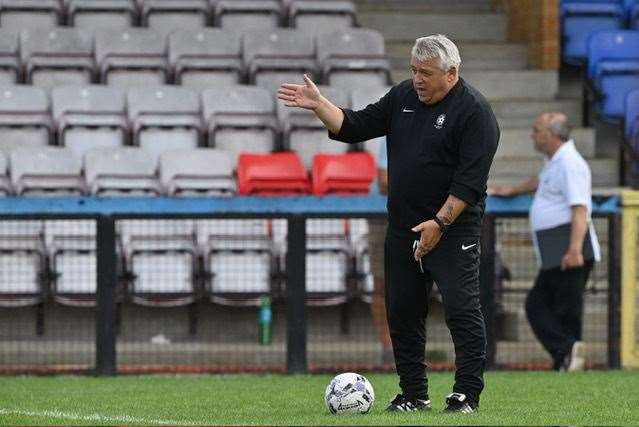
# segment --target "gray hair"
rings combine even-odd
[[[461,60],[458,48],[449,38],[444,35],[438,34],[423,37],[416,39],[415,43],[412,49],[411,54],[413,58],[419,61],[425,61],[434,58],[439,58],[440,68],[445,72],[454,67],[458,70],[461,64]]]
[[[549,114],[548,120],[546,125],[548,130],[562,141],[567,141],[570,139],[571,127],[568,122],[567,116],[563,113],[555,112]]]

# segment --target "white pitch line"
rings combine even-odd
[[[153,419],[126,415],[120,416],[109,416],[97,414],[83,415],[60,411],[61,410],[51,410],[35,411],[16,409],[6,409],[0,408],[0,415],[16,415],[38,417],[58,418],[70,420],[94,422],[114,423],[118,423],[133,424],[131,423],[146,424],[177,425],[197,425],[192,423],[183,421],[162,419]]]

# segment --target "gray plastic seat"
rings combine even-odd
[[[142,25],[148,27],[152,28],[162,33],[167,34],[175,30],[204,28],[210,20],[210,11],[206,0],[144,0],[141,2],[142,16]]]
[[[138,20],[139,14],[135,0],[66,0],[67,4],[67,17],[69,26],[90,30],[103,29],[125,29],[134,26]]]
[[[242,44],[244,61],[247,67],[249,82],[275,92],[283,82],[302,82],[302,74],[309,73],[312,77],[316,71],[314,38],[306,32],[287,29],[279,29],[267,31],[253,31],[245,33]]]
[[[174,31],[169,37],[169,58],[176,84],[201,90],[213,86],[227,86],[239,83],[243,76],[243,66],[241,56],[241,37],[239,33],[227,30],[208,29]]]
[[[207,280],[207,292],[211,300],[216,303],[230,305],[258,305],[260,296],[272,293],[272,279],[275,266],[275,254],[273,242],[270,231],[270,221],[263,219],[240,220],[236,219],[198,220],[197,227],[197,237],[200,250],[204,258],[204,263]]]
[[[351,92],[351,107],[355,110],[363,109],[368,105],[376,102],[392,89],[389,85],[385,87],[373,88],[354,88]],[[374,157],[377,163],[379,151],[379,144],[386,140],[385,136],[366,141],[362,144],[362,148],[370,153]]]
[[[311,111],[286,107],[283,102],[278,100],[277,105],[277,112],[283,137],[284,147],[299,154],[308,170],[312,169],[313,155],[320,153],[345,153],[350,149],[350,145],[330,140],[323,124]],[[329,87],[320,87],[322,94],[337,106],[347,108],[351,105],[347,93],[341,89]]]
[[[192,149],[201,145],[202,133],[200,106],[200,101],[197,93],[186,88],[171,86],[162,86],[164,87],[132,89],[127,92],[127,107],[130,121],[132,128],[133,144],[145,149],[151,156],[156,165],[161,152],[178,149]]]
[[[202,94],[203,115],[208,129],[208,138],[207,145],[230,152],[232,164],[236,166],[240,152],[267,153],[272,152],[276,147],[276,142],[278,131],[275,108],[274,95],[265,89],[253,86],[231,86],[206,89]]]
[[[71,86],[54,88],[52,92],[52,113],[56,124],[58,144],[65,146],[73,150],[81,160],[87,150],[96,147],[116,147],[125,145],[128,134],[128,126],[126,118],[126,105],[124,92],[118,88],[93,85],[91,86]]]
[[[26,147],[13,149],[10,155],[10,175],[16,195],[39,196],[81,195],[85,193],[84,180],[81,175],[81,161],[70,149],[59,147]]]
[[[206,148],[187,150],[176,150],[163,153],[160,157],[160,181],[168,196],[233,196],[236,192],[236,185],[233,176],[234,166],[231,162],[231,158],[229,154],[221,150]]]
[[[45,284],[43,279],[46,268],[43,234],[43,222],[31,220],[1,220],[0,225],[0,268],[2,272],[0,276],[0,307],[6,308],[27,306],[37,304],[43,301]]]
[[[45,222],[44,235],[46,250],[49,256],[50,266],[53,277],[51,291],[56,302],[66,305],[88,307],[94,307],[96,302],[97,279],[96,232],[96,220],[50,220]]]
[[[91,195],[109,197],[140,196],[156,196],[161,194],[161,188],[156,176],[156,168],[153,158],[144,150],[132,147],[122,147],[116,148],[103,147],[92,149],[86,152],[84,159],[84,169],[87,186]]]
[[[278,0],[218,0],[214,6],[214,20],[215,26],[242,31],[265,29],[272,29],[278,27],[281,21],[281,13],[282,9]]]
[[[385,46],[383,36],[377,31],[369,29],[360,29],[355,28],[317,35],[317,61],[320,66],[323,83],[350,89],[354,87],[387,86],[390,82],[390,66],[385,54]]]
[[[7,154],[16,147],[30,147],[45,146],[52,141],[53,131],[53,126],[50,114],[49,99],[45,91],[41,88],[28,86],[2,86],[0,90],[0,137],[0,149]]]
[[[58,0],[0,0],[0,27],[11,30],[38,29],[43,29],[56,27],[62,23],[63,9],[61,2]]]
[[[95,56],[100,78],[100,82],[124,88],[157,86],[166,83],[169,77],[169,68],[166,56],[167,50],[167,42],[164,34],[150,29],[142,29],[136,28],[123,31],[113,30],[96,30],[95,35]]]
[[[290,3],[289,10],[289,23],[291,27],[301,29],[318,34],[355,27],[357,23],[356,16],[357,11],[354,3],[350,1],[334,0],[295,0]]]
[[[195,299],[195,286],[197,271],[197,255],[195,235],[195,220],[121,220],[117,225],[124,254],[126,269],[130,277],[128,290],[133,302],[141,305],[154,306],[176,306],[192,304]]]
[[[8,30],[0,29],[0,86],[15,84],[19,81],[20,75],[19,44],[18,32]]]
[[[33,30],[23,31],[20,35],[20,43],[21,57],[25,72],[25,81],[34,85],[46,88],[51,88],[62,85],[80,85],[92,83],[94,72],[93,49],[93,39],[91,33],[86,31],[68,28],[56,28],[47,30]]]

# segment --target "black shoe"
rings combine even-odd
[[[476,406],[468,400],[466,395],[461,393],[450,393],[446,398],[446,403],[447,405],[443,412],[450,413],[456,413],[469,414],[474,413],[478,410]]]
[[[424,411],[428,411],[432,409],[431,401],[427,398],[428,399],[407,398],[402,394],[398,394],[390,403],[386,410],[386,411],[391,412],[403,412]]]

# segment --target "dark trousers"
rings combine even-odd
[[[456,373],[453,391],[466,394],[469,399],[477,403],[484,385],[483,378],[486,356],[485,326],[479,303],[479,237],[444,236],[435,249],[422,258],[423,274],[413,256],[412,243],[420,235],[400,234],[388,228],[385,247],[386,307],[396,366],[403,394],[410,397],[426,398],[428,388],[425,359],[426,330],[425,326],[428,309],[428,297],[433,281],[437,284],[443,300],[445,319],[454,343],[456,358]]]
[[[527,317],[534,333],[553,359],[555,369],[558,369],[566,355],[570,352],[574,343],[581,340],[582,332],[583,302],[583,293],[593,262],[587,262],[583,267],[564,270],[557,268],[540,271],[532,288],[529,292],[525,304]]]

